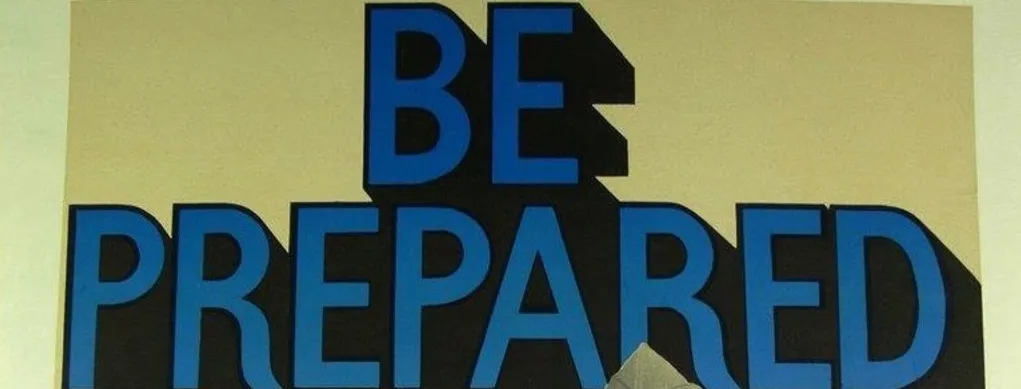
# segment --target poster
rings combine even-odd
[[[603,387],[643,341],[687,379],[705,388],[982,388],[983,370],[969,8],[960,7],[731,1],[552,4],[453,2],[433,5],[314,1],[296,3],[211,1],[84,2],[73,3],[66,201],[68,207],[63,384],[68,387],[424,387]]]

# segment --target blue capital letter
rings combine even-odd
[[[573,28],[573,10],[569,8],[503,8],[495,6],[491,22],[493,58],[493,127],[493,157],[492,166],[493,182],[499,184],[574,184],[578,182],[578,167],[576,158],[521,158],[519,147],[519,112],[521,108],[544,109],[557,109],[563,107],[563,88],[560,82],[519,82],[519,41],[522,34],[570,34]]]
[[[738,389],[738,385],[729,374],[724,357],[720,320],[710,307],[695,297],[707,282],[713,268],[714,252],[710,236],[698,219],[687,210],[675,205],[652,206],[630,205],[620,209],[621,223],[620,258],[621,266],[621,361],[625,360],[647,337],[648,323],[648,310],[652,308],[669,308],[681,314],[687,321],[689,327],[695,371],[704,387],[718,389]],[[687,253],[685,268],[674,277],[663,279],[649,279],[647,269],[647,250],[648,236],[655,234],[669,234],[681,240]]]
[[[515,242],[512,248],[505,275],[500,289],[471,384],[472,388],[494,388],[510,339],[565,339],[577,370],[582,387],[587,389],[604,388],[605,378],[593,337],[553,208],[546,207],[527,207],[524,212]],[[547,273],[549,284],[558,312],[525,314],[519,312],[523,299],[528,279],[537,256]]]
[[[940,267],[931,243],[923,229],[915,219],[898,210],[890,209],[850,209],[836,210],[837,253],[839,284],[839,313],[842,387],[849,389],[888,389],[903,388],[923,376],[934,364],[942,346],[946,322],[946,296]],[[918,317],[914,340],[907,351],[897,359],[885,361],[870,361],[868,354],[868,325],[866,293],[865,238],[886,238],[900,245],[911,265],[916,283],[918,300]]]
[[[749,371],[750,387],[758,389],[827,388],[831,387],[830,365],[821,363],[778,363],[776,359],[776,341],[775,337],[774,308],[782,306],[793,307],[818,307],[820,296],[817,282],[776,282],[773,276],[773,238],[782,235],[819,235],[821,231],[822,209],[794,208],[783,209],[745,207],[740,210],[740,248],[743,252],[745,265]]]
[[[97,316],[99,307],[123,304],[139,298],[154,285],[163,269],[165,252],[164,235],[158,224],[145,211],[124,207],[72,207],[69,225],[72,234],[69,242],[71,249],[68,259],[71,268],[68,297],[70,302],[68,344],[68,385],[73,388],[92,388],[94,384],[94,368]],[[113,282],[100,282],[100,259],[101,239],[105,236],[124,236],[132,241],[138,252],[138,264],[134,273],[124,280]]]
[[[395,302],[395,319],[396,329],[394,345],[395,386],[402,388],[418,388],[420,380],[421,355],[422,307],[451,303],[465,297],[480,285],[488,271],[490,256],[490,249],[487,237],[479,225],[470,217],[455,210],[440,208],[399,208],[397,212]],[[457,237],[461,243],[463,255],[460,266],[453,274],[442,278],[423,278],[423,236],[424,232],[447,232]]]
[[[456,77],[465,59],[465,40],[457,23],[449,14],[434,8],[417,7],[401,8],[381,8],[369,6],[367,10],[369,23],[368,73],[367,162],[367,177],[370,185],[407,185],[428,182],[449,172],[460,162],[467,150],[470,138],[469,119],[461,103],[444,88]],[[426,78],[416,79],[399,79],[397,75],[397,37],[399,32],[413,32],[427,34],[435,38],[441,49],[441,60],[435,72]],[[432,113],[438,123],[438,140],[432,151],[415,155],[398,155],[396,148],[396,116],[398,108],[420,108]]]
[[[174,238],[177,245],[177,284],[174,356],[174,388],[198,388],[198,373],[201,321],[203,309],[220,309],[234,316],[237,321],[240,334],[241,368],[244,380],[254,388],[280,389],[270,366],[270,345],[268,324],[262,310],[244,298],[262,281],[270,259],[270,248],[266,230],[251,212],[234,206],[177,206],[175,210]],[[206,237],[212,234],[226,234],[235,240],[240,253],[237,269],[230,277],[220,280],[205,280],[203,274]]]
[[[355,234],[374,233],[378,231],[378,210],[371,205],[361,206],[334,207],[316,206],[296,207],[294,224],[297,229],[292,254],[295,258],[295,283],[294,378],[296,386],[306,388],[377,387],[379,380],[379,362],[358,361],[322,362],[324,308],[337,307],[366,307],[369,303],[369,284],[362,282],[334,282],[328,283],[324,281],[325,239],[327,234]]]

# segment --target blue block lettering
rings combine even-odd
[[[369,18],[368,89],[367,146],[367,180],[370,185],[407,185],[427,183],[452,171],[467,152],[470,138],[470,126],[468,116],[460,101],[444,89],[456,76],[464,63],[466,54],[465,39],[457,23],[449,14],[434,8],[378,8],[369,6]],[[427,34],[435,38],[441,49],[441,60],[435,72],[428,77],[417,79],[399,79],[397,75],[397,35],[401,32],[413,32]],[[438,141],[433,149],[425,153],[412,155],[398,155],[396,147],[396,116],[398,108],[419,108],[430,112],[439,124]]]
[[[573,31],[573,10],[569,8],[522,8],[518,7],[508,8],[494,7],[491,23],[493,58],[493,153],[492,170],[493,182],[497,184],[575,184],[579,181],[577,158],[521,158],[519,148],[520,124],[519,115],[522,108],[541,109],[557,109],[563,107],[563,85],[558,82],[523,82],[519,80],[520,62],[519,40],[523,34],[567,34]]]
[[[297,206],[293,212],[296,239],[292,244],[295,263],[295,282],[294,373],[295,386],[306,388],[330,388],[375,387],[379,386],[379,363],[375,361],[348,361],[324,362],[322,356],[324,332],[323,323],[324,308],[341,307],[367,307],[369,303],[369,285],[364,282],[324,282],[325,266],[325,239],[328,234],[361,234],[378,232],[378,210],[372,205],[346,206],[313,206]]]
[[[670,308],[684,316],[689,326],[695,371],[704,387],[723,389],[738,389],[738,385],[729,373],[724,358],[720,320],[712,308],[694,296],[706,285],[713,267],[714,253],[711,239],[706,229],[693,213],[676,205],[626,205],[620,209],[621,317],[621,361],[625,360],[648,336],[648,310],[654,308]],[[672,278],[660,279],[649,279],[647,268],[647,249],[648,237],[653,234],[668,234],[681,240],[687,253],[685,269]]]
[[[902,388],[919,379],[934,365],[943,343],[946,324],[946,295],[939,263],[931,242],[917,220],[902,211],[893,209],[869,209],[841,208],[836,211],[837,254],[839,279],[839,314],[842,388],[851,389],[889,389]],[[868,354],[868,322],[866,294],[865,238],[887,238],[901,246],[912,268],[918,294],[918,316],[915,336],[908,350],[897,359],[884,361],[871,361]]]
[[[274,377],[270,365],[270,344],[268,323],[261,309],[245,299],[260,283],[267,269],[270,257],[270,245],[265,228],[254,214],[237,206],[175,206],[174,238],[177,245],[177,284],[173,380],[175,388],[198,388],[198,372],[202,309],[220,309],[232,315],[237,321],[241,344],[241,367],[243,378],[249,385],[256,388],[277,389],[282,388]],[[225,234],[234,239],[240,252],[237,270],[228,278],[220,280],[204,280],[205,238],[211,234]]]
[[[467,296],[481,284],[489,270],[490,252],[488,238],[480,226],[469,216],[455,210],[443,208],[426,208],[407,207],[397,209],[395,299],[395,321],[396,328],[394,345],[395,385],[401,388],[416,388],[420,385],[422,322],[422,308],[452,303]],[[450,275],[440,278],[423,278],[423,235],[427,232],[447,232],[457,237],[461,244],[463,255],[460,266]]]
[[[554,210],[549,207],[527,207],[524,212],[490,322],[471,384],[471,388],[494,388],[498,377],[509,342],[513,339],[564,339],[569,347],[582,387],[588,389],[604,388],[605,377],[574,275],[567,254]],[[537,257],[547,273],[549,285],[558,310],[558,313],[519,313],[531,269]]]
[[[164,233],[155,220],[142,210],[125,207],[71,207],[70,229],[72,250],[68,258],[71,268],[69,276],[70,300],[68,367],[69,386],[73,388],[94,388],[94,378],[97,316],[99,307],[123,304],[141,297],[155,284],[163,269],[165,256]],[[113,282],[100,282],[100,259],[101,239],[105,236],[121,236],[130,239],[136,248],[138,256],[136,270],[124,280]]]
[[[741,208],[739,222],[741,226],[739,244],[744,256],[746,284],[746,306],[748,338],[748,359],[750,387],[758,389],[831,388],[830,365],[822,363],[777,363],[777,358],[774,320],[776,307],[818,307],[820,303],[819,285],[815,282],[799,281],[778,282],[774,280],[773,257],[773,239],[777,236],[811,236],[821,234],[823,209],[760,207],[749,206]]]

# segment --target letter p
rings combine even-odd
[[[123,304],[137,299],[147,292],[157,281],[163,269],[165,257],[164,234],[156,222],[144,211],[126,207],[81,207],[71,206],[69,228],[71,235],[69,240],[70,250],[68,257],[68,317],[66,377],[70,388],[94,388],[94,373],[96,349],[96,330],[99,307]],[[120,236],[130,239],[136,249],[138,262],[135,272],[123,280],[105,282],[100,280],[101,241],[103,237]]]

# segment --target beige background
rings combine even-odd
[[[45,361],[53,361],[56,350],[55,327],[45,323],[53,323],[57,312],[56,295],[59,293],[59,277],[54,277],[59,268],[60,247],[54,243],[62,234],[59,202],[49,197],[59,198],[59,185],[53,183],[60,182],[63,170],[54,163],[63,154],[62,123],[65,121],[61,114],[63,102],[61,96],[66,93],[66,87],[60,82],[65,76],[61,76],[61,67],[66,66],[66,39],[62,34],[66,34],[66,5],[36,1],[19,5],[24,12],[17,15],[56,15],[54,27],[44,29],[40,23],[22,23],[5,12],[2,20],[5,29],[10,26],[20,32],[27,32],[25,35],[8,34],[6,29],[0,37],[4,54],[14,51],[23,54],[24,62],[4,61],[3,80],[17,80],[18,82],[4,85],[14,85],[12,89],[23,92],[12,97],[9,89],[4,95],[3,107],[14,107],[1,111],[0,158],[3,158],[1,166],[5,183],[13,176],[13,182],[22,184],[9,191],[5,188],[3,193],[7,198],[6,204],[14,204],[13,199],[24,206],[3,208],[3,233],[0,242],[3,272],[0,273],[0,320],[3,320],[3,333],[10,335],[0,338],[3,361],[0,377],[19,377],[19,387],[44,387],[52,381],[53,364]],[[1018,245],[1010,238],[1013,231],[1008,221],[1017,220],[1018,209],[1011,204],[1016,201],[1010,194],[1019,192],[1010,188],[1018,188],[1018,180],[1012,174],[1015,170],[1008,168],[1018,161],[1010,145],[1017,143],[1016,133],[1013,136],[1008,131],[1013,122],[1006,114],[1017,112],[1004,109],[1019,101],[1011,92],[1016,90],[1016,54],[1019,52],[1014,48],[1012,52],[1005,52],[1015,46],[1007,44],[1012,41],[1001,32],[1013,25],[1009,24],[1011,19],[1003,15],[1010,15],[1006,10],[1008,2],[989,2],[976,8],[976,88],[978,92],[978,133],[981,193],[982,196],[983,258],[987,304],[987,334],[1005,334],[1011,323],[1017,323],[1019,318],[1010,315],[1012,308],[1009,301],[1003,297],[1012,292],[1006,286],[1010,276],[1017,273],[1017,266],[1012,264],[1007,254]],[[805,117],[805,113],[786,106],[786,101],[800,101],[800,105],[820,102],[817,97],[824,91],[797,87],[769,89],[753,81],[768,82],[776,77],[787,77],[807,72],[811,77],[813,68],[788,68],[800,60],[781,57],[782,50],[799,47],[799,44],[822,39],[823,43],[816,43],[817,48],[833,41],[845,43],[870,36],[854,29],[852,37],[847,30],[839,33],[845,16],[827,18],[820,14],[826,8],[805,8],[805,11],[813,20],[802,20],[803,29],[790,32],[776,31],[777,26],[731,22],[730,26],[726,20],[708,21],[701,26],[715,30],[713,38],[726,40],[739,45],[741,34],[757,35],[773,33],[773,41],[769,43],[779,46],[777,52],[769,47],[736,48],[729,54],[736,57],[731,64],[736,67],[737,73],[742,75],[746,81],[729,79],[714,80],[710,87],[723,83],[724,85],[736,85],[737,87],[759,86],[748,89],[756,94],[746,97],[743,104],[738,98],[736,104],[716,109],[730,112],[730,115],[754,115],[754,112],[769,112],[772,118],[761,126],[775,129],[785,123],[810,123],[820,118]],[[653,165],[651,159],[644,159],[642,151],[638,149],[644,131],[657,131],[656,139],[662,139],[670,130],[682,132],[685,137],[703,135],[715,138],[717,142],[747,142],[742,137],[721,137],[707,132],[696,132],[689,129],[717,126],[726,128],[748,128],[757,123],[742,123],[736,118],[712,113],[684,112],[679,106],[698,107],[692,104],[709,104],[706,100],[697,100],[687,95],[675,102],[660,102],[660,106],[646,98],[648,89],[657,87],[655,81],[650,82],[643,74],[652,75],[652,68],[657,65],[647,65],[639,61],[644,58],[624,43],[630,35],[613,26],[627,24],[626,17],[622,12],[599,12],[600,4],[587,5],[604,29],[611,32],[621,47],[639,70],[639,106],[613,110],[608,113],[615,124],[622,126],[632,145],[633,175],[624,182],[612,182],[610,185],[622,197],[633,198],[626,191],[632,180],[646,180],[655,185],[661,185],[665,181],[699,179],[715,183],[714,185],[726,185],[726,182],[699,175],[699,169],[678,165],[676,169],[662,170],[665,166]],[[231,97],[241,101],[213,103],[211,108],[208,100],[198,99],[198,101],[187,103],[179,96],[156,94],[168,103],[167,107],[190,109],[206,113],[193,119],[182,115],[157,116],[155,122],[177,122],[184,125],[175,128],[213,125],[219,121],[226,122],[225,116],[217,114],[216,108],[224,106],[256,112],[256,108],[264,107],[254,103],[254,105],[246,105],[244,97],[260,93],[267,94],[269,91],[300,91],[304,96],[269,96],[279,100],[289,101],[290,104],[311,104],[312,107],[332,106],[334,117],[292,115],[290,123],[296,123],[294,119],[312,122],[325,118],[328,121],[343,123],[347,128],[355,128],[354,135],[360,135],[360,124],[349,120],[352,116],[344,114],[345,110],[360,113],[360,107],[337,107],[336,102],[317,101],[317,98],[330,97],[334,92],[340,99],[349,98],[342,93],[327,90],[328,85],[321,86],[321,89],[293,88],[272,82],[257,87],[245,82],[255,76],[244,71],[228,74],[220,68],[227,65],[218,61],[211,64],[213,68],[204,74],[207,76],[220,74],[227,77],[223,80],[206,78],[207,81],[214,81],[212,84],[197,84],[181,77],[174,79],[184,85],[207,85],[211,94]],[[350,195],[356,198],[362,193],[346,193],[342,191],[357,188],[357,169],[352,173],[335,169],[340,174],[327,178],[317,185],[304,185],[302,183],[316,180],[309,177],[291,177],[296,181],[295,189],[308,192],[273,194],[272,192],[259,197],[283,196],[284,201],[278,204],[271,200],[261,204],[258,201],[245,201],[247,198],[241,195],[231,195],[220,199],[249,205],[268,219],[285,215],[286,201],[292,200],[321,199],[320,195],[328,199],[345,198]],[[684,192],[682,198],[655,198],[682,201],[699,211],[719,228],[727,230],[726,223],[733,223],[733,215],[729,204],[724,210],[712,210],[716,203],[733,203],[733,201],[724,197],[706,198],[700,207],[697,203],[700,194],[703,196],[712,192],[715,196],[742,196],[740,193],[723,193],[721,190],[692,191]],[[990,387],[1008,387],[1012,350],[1008,342],[988,342]],[[955,243],[947,236],[955,234],[945,229],[955,229],[955,226],[940,227],[963,219],[949,218],[947,223],[934,222],[930,214],[943,214],[945,211],[937,209],[938,212],[920,211],[917,208],[926,206],[923,204],[914,207],[904,201],[880,200],[866,201],[892,203],[916,211],[962,257],[976,258],[963,253],[962,250],[978,250],[975,248],[963,248],[970,242],[974,246],[974,237],[959,239],[962,243]],[[785,177],[795,172],[793,179],[799,186],[812,181],[812,166],[785,166],[782,161],[765,158],[771,162],[757,168],[765,173],[752,174],[743,170],[736,170],[737,166],[724,166],[723,168],[736,169],[728,172],[742,178],[768,177],[770,171],[783,170]],[[739,198],[736,200],[823,201],[862,202],[844,199],[847,197],[815,199],[806,196],[827,192],[846,197],[848,192],[837,189],[820,188],[822,190],[803,194],[789,188],[768,188],[769,192],[753,195],[764,196],[760,198]],[[894,108],[898,107],[916,107],[908,104],[904,100],[911,100],[910,85],[895,84],[893,88],[900,91],[878,102],[891,111],[882,111],[883,114],[896,113],[902,123],[922,123],[925,119],[919,119],[919,116],[898,112]],[[341,135],[327,133],[325,139],[317,137],[309,148],[310,155],[318,153],[318,158],[313,158],[319,167],[326,161],[339,158],[339,160],[346,161],[348,157],[337,151],[344,147],[331,141]],[[274,71],[269,73],[284,73],[284,74],[269,74],[277,79],[293,77],[315,86],[311,79],[329,79],[345,69],[330,68],[324,66],[318,69],[322,72],[318,74],[291,75],[286,67],[278,67],[287,63],[279,58],[273,58],[265,65]],[[360,36],[357,38],[332,36],[327,44],[336,46],[316,47],[321,52],[310,54],[304,63],[323,66],[323,61],[344,61],[343,54],[332,51],[344,46],[338,42],[354,39],[360,48]],[[671,118],[671,111],[702,117],[684,117],[677,114],[670,120],[691,124],[690,126],[677,125],[674,129],[648,129],[648,127],[626,125],[629,118],[641,118],[642,122],[660,123],[660,119],[652,120],[649,117]],[[228,195],[211,193],[184,184],[167,188],[150,187],[150,191],[174,190],[194,197],[179,197],[174,199],[178,201],[212,200],[209,197]],[[871,114],[860,112],[860,107],[828,107],[845,121],[855,118],[865,124],[878,125],[868,120]],[[137,84],[130,88],[122,87],[130,93],[159,92],[159,90],[146,82],[164,82],[154,75],[131,79]],[[465,3],[477,11],[457,9],[477,31],[483,31],[478,23],[484,22],[481,4]],[[168,204],[149,204],[143,201],[120,200],[120,197],[104,196],[96,201],[121,201],[139,203],[158,214],[169,212]],[[877,23],[880,26],[890,23],[883,21],[906,13],[896,11],[902,7],[888,8],[877,16],[863,18],[869,23]],[[692,54],[702,52],[703,61],[714,61],[710,55],[713,50],[719,51],[719,43],[693,40],[691,42],[702,45],[700,49],[691,49]],[[141,114],[104,118],[97,112],[96,123],[113,123],[120,126],[117,120],[138,123],[153,119],[141,119]],[[802,55],[817,60],[828,58],[836,64],[842,53],[802,49]],[[184,41],[180,36],[188,33],[175,30],[176,26],[156,23],[151,28],[161,28],[166,33],[157,36],[162,41],[167,36]],[[327,25],[326,23],[312,23],[312,28],[298,31],[287,30],[284,33],[305,33],[313,36],[326,29],[331,32],[339,26]],[[740,56],[750,51],[758,54],[752,58],[766,58],[766,66],[756,67],[755,64],[741,63]],[[243,129],[233,118],[225,126],[218,126],[249,137],[258,136],[264,132],[241,132]],[[274,115],[266,114],[241,123],[255,123],[261,128],[271,128],[283,120],[260,123],[260,120],[272,119]],[[938,31],[919,31],[912,42],[940,40]],[[255,47],[241,48],[235,53],[250,61],[266,61],[255,55]],[[836,80],[844,84],[846,92],[869,90],[869,85],[856,84],[855,80]],[[814,150],[827,144],[818,140],[806,139],[806,146],[792,149],[794,152]],[[900,40],[904,34],[904,28],[891,31],[891,36],[871,36],[874,41]],[[649,196],[673,196],[660,190],[638,192],[634,197],[638,199],[653,199]],[[648,58],[661,63],[660,72],[676,72],[679,68],[661,64],[670,64],[670,58]],[[953,197],[956,193],[957,198],[974,195],[974,180],[963,185],[970,185],[970,191],[964,191],[963,194],[948,189],[947,195]],[[117,36],[117,30],[108,25],[105,32],[99,30],[95,33],[112,35],[103,39],[128,39],[128,36]],[[144,94],[132,95],[141,102],[127,102],[134,106],[145,108],[145,102],[156,98]],[[163,63],[165,76],[180,76],[186,72]],[[890,153],[885,145],[862,146],[862,151]],[[964,102],[963,107],[958,107],[957,121],[971,114],[967,112],[972,104]],[[261,151],[244,159],[258,166],[260,158],[270,159]],[[817,154],[802,154],[795,159],[805,160],[805,158],[831,159],[822,157],[826,154],[822,148]],[[186,12],[186,2],[168,2],[178,13]],[[711,9],[701,10],[710,15],[740,17],[742,13],[725,14]],[[330,17],[338,12],[325,9],[315,15],[317,19]],[[952,22],[959,12],[933,11],[936,14],[943,13],[946,20]],[[218,173],[215,164],[211,170],[208,164],[203,177],[216,177]],[[839,7],[850,7],[848,14],[870,9],[855,5],[840,5]],[[361,53],[352,57],[348,54],[347,62],[356,61],[360,71]],[[241,21],[246,15],[234,12],[228,21]],[[228,93],[232,85],[247,88],[234,95]],[[78,189],[75,189],[72,177],[67,194],[73,198]],[[716,101],[736,101],[728,98],[724,92],[716,95]],[[341,185],[349,174],[354,178],[355,185]],[[889,47],[881,43],[871,46],[878,53]],[[104,96],[95,96],[99,100],[90,104],[109,104],[109,98],[104,102]],[[856,74],[861,68],[846,68],[843,74]],[[709,159],[731,160],[720,155],[702,156]],[[37,139],[24,136],[28,131],[36,130]],[[207,47],[204,49],[213,54],[224,48]],[[767,62],[783,59],[785,68],[778,68],[777,63]],[[38,166],[37,169],[18,168],[22,162],[29,166]],[[921,96],[924,100],[939,100],[939,96]],[[355,95],[360,96],[360,80],[355,85]],[[109,59],[111,54],[119,54],[112,46],[105,59]],[[701,81],[693,78],[703,76],[688,75],[690,83]],[[882,67],[881,59],[874,58],[872,64]],[[712,90],[695,91],[713,97]],[[869,50],[871,43],[859,43],[859,46]],[[286,12],[275,15],[277,19],[291,15]],[[143,114],[161,110],[151,106]],[[951,91],[955,81],[951,80],[945,86]],[[690,162],[688,166],[714,166]],[[660,169],[657,177],[650,177],[654,173],[653,167]],[[718,170],[703,168],[705,175]],[[629,39],[648,38],[648,36],[634,35]],[[855,169],[857,166],[836,166],[844,169]],[[309,137],[308,132],[323,131],[309,128],[304,134]],[[171,53],[187,59],[188,55],[183,53]],[[953,111],[955,104],[939,105],[940,107],[950,107]],[[232,31],[222,31],[222,36],[230,36]],[[68,174],[73,175],[74,164],[69,167]],[[954,117],[954,112],[943,113],[946,117]],[[162,151],[153,152],[149,155],[158,157]],[[753,13],[744,16],[754,22]],[[826,71],[837,71],[840,67],[830,67]],[[71,111],[72,118],[76,114],[73,102]],[[941,52],[937,46],[926,50]],[[197,141],[182,141],[186,144],[192,142],[203,148]],[[883,69],[870,69],[878,73],[885,73]],[[769,12],[769,8],[756,11],[756,13]],[[942,71],[953,72],[953,65]],[[16,109],[21,107],[36,107],[37,109]],[[251,170],[260,174],[266,173],[254,168]],[[262,177],[265,179],[277,179],[271,175]],[[17,314],[17,322],[8,318]],[[105,170],[98,166],[95,170],[101,173]],[[767,106],[757,108],[758,104],[769,103]],[[775,9],[775,5],[758,6]],[[75,145],[73,127],[71,143]],[[301,129],[293,130],[299,135],[303,134]],[[911,72],[900,68],[904,75]],[[75,28],[78,29],[78,19],[75,19]],[[816,31],[808,28],[816,24]],[[770,111],[756,111],[772,107]],[[823,21],[812,21],[822,16]],[[706,74],[712,74],[711,65]],[[333,88],[341,88],[343,85],[333,85]],[[360,114],[353,116],[355,120],[360,118]],[[691,25],[683,26],[686,29],[692,29]],[[9,59],[12,56],[4,55],[2,58]],[[164,125],[164,129],[172,128],[170,125]],[[126,188],[116,188],[118,193]],[[151,57],[149,64],[156,64]],[[124,140],[131,143],[131,136]],[[729,3],[723,6],[731,6],[737,3]],[[146,59],[134,59],[145,63]],[[921,63],[921,66],[930,66],[931,64]],[[897,73],[897,69],[885,69]],[[262,15],[272,19],[273,15]],[[883,190],[886,194],[894,190]],[[272,37],[265,36],[272,43]],[[355,162],[361,159],[355,155]],[[142,7],[140,3],[132,7]],[[79,63],[73,64],[77,70]],[[25,62],[36,66],[26,66]],[[785,102],[784,106],[775,102]],[[678,134],[678,142],[683,138]],[[338,83],[335,78],[330,82]],[[644,153],[653,154],[653,150]],[[912,163],[924,163],[912,160]],[[961,230],[970,230],[962,226]],[[149,54],[154,54],[150,47]],[[97,66],[97,71],[104,71]],[[118,6],[128,2],[117,3]],[[949,51],[960,50],[960,47]],[[308,98],[310,101],[299,101]],[[913,31],[913,27],[905,30]],[[959,141],[967,143],[967,139]],[[900,55],[895,51],[891,54]],[[333,4],[348,4],[343,2]],[[717,34],[723,34],[721,39]],[[699,151],[693,147],[690,150]],[[948,127],[954,126],[944,123]]]
[[[632,175],[605,181],[621,199],[680,202],[692,208],[734,241],[735,202],[804,202],[896,205],[917,214],[977,275],[978,271],[977,211],[973,121],[970,9],[958,7],[820,4],[707,0],[635,4],[613,0],[584,2],[588,10],[636,67],[638,105],[604,109],[629,140]],[[363,54],[363,6],[360,2],[238,0],[209,2],[113,1],[75,3],[72,8],[71,78],[66,197],[69,203],[122,203],[143,206],[167,226],[173,202],[236,202],[259,213],[280,239],[286,241],[290,201],[367,199],[361,187]],[[485,4],[464,0],[449,5],[485,37]]]

